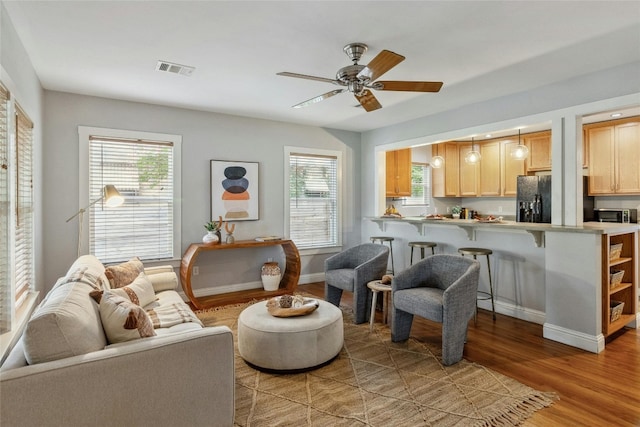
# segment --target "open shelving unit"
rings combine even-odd
[[[637,242],[637,233],[629,232],[630,233],[610,234],[603,235],[602,256],[603,261],[602,278],[603,287],[602,298],[602,315],[603,333],[606,338],[636,319],[638,263]],[[612,320],[612,301],[625,304],[621,314],[617,319]],[[625,271],[620,282],[612,285],[611,278],[613,273],[621,270]],[[610,257],[611,246],[621,244],[622,248],[619,255],[612,259]]]

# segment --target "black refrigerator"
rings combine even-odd
[[[517,183],[516,210],[516,221],[521,222],[528,222],[551,223],[551,175],[541,175],[539,176],[517,176]],[[588,178],[583,176],[583,221],[593,221],[594,198],[588,195]]]
[[[517,183],[516,212],[516,221],[521,222],[528,222],[551,223],[551,175],[542,175],[540,176],[517,176]]]

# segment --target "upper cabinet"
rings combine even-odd
[[[471,197],[478,196],[479,190],[479,179],[480,167],[479,163],[465,163],[465,157],[473,148],[471,143],[458,143],[459,181],[459,195],[462,197]],[[476,150],[480,149],[478,144],[473,144]]]
[[[584,126],[589,152],[588,158],[589,168],[589,195],[640,195],[640,130],[640,116],[626,119],[592,124]]]
[[[447,143],[436,144],[432,146],[432,155],[438,155],[444,158],[445,161],[442,167],[432,169],[432,193],[434,197],[455,197],[459,196],[459,166],[458,143],[452,142],[445,142]]]
[[[511,148],[518,144],[517,139],[511,137],[488,140],[474,144],[475,148],[481,155],[481,160],[476,164],[469,164],[464,161],[465,156],[472,148],[470,142],[451,142],[443,143],[432,146],[432,155],[441,155],[445,160],[443,167],[432,170],[433,197],[516,197],[517,175],[525,175],[525,160],[518,160],[511,157]]]
[[[411,196],[411,148],[386,152],[386,197],[406,197]]]
[[[524,143],[529,148],[529,154],[526,160],[526,172],[545,171],[551,170],[551,131],[543,131],[545,132],[540,132],[523,135]]]
[[[501,168],[502,158],[500,141],[496,140],[494,141],[481,143],[478,148],[481,155],[481,159],[477,166],[479,169],[479,182],[478,191],[480,196],[497,197],[502,196]]]
[[[501,140],[501,153],[502,157],[501,168],[502,166],[501,174],[502,178],[501,187],[501,195],[505,197],[516,197],[517,193],[517,176],[525,174],[525,159],[518,159],[511,157],[511,150],[519,144],[517,139],[508,138]]]

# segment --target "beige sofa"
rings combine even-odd
[[[232,333],[227,327],[202,327],[190,310],[181,312],[184,321],[168,321],[152,330],[155,335],[111,344],[103,324],[105,302],[97,303],[89,295],[98,286],[110,296],[113,292],[104,273],[106,268],[94,257],[86,255],[78,258],[64,278],[60,278],[33,314],[20,340],[0,369],[0,423],[3,427],[24,426],[227,426],[233,425],[234,407],[234,355]],[[177,277],[171,267],[145,268],[143,276],[153,284],[152,302],[143,308],[162,312],[167,306],[186,307],[176,291]],[[134,328],[124,333],[138,333]]]

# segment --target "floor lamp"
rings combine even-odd
[[[84,208],[81,209],[71,217],[66,220],[67,223],[79,215],[79,229],[78,236],[77,255],[79,258],[81,248],[83,225],[83,216],[86,210],[100,201],[104,200],[107,207],[118,207],[124,203],[124,199],[114,185],[108,184],[103,187],[102,196],[92,202]]]

